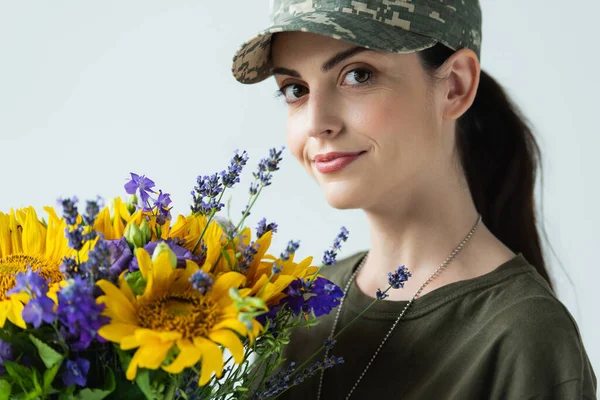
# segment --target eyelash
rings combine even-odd
[[[359,68],[355,68],[351,70],[344,74],[344,79],[348,74],[359,71],[362,72],[367,72],[370,76],[368,80],[364,82],[355,85],[351,85],[351,87],[356,88],[360,88],[371,85],[373,79],[375,75],[374,71],[368,68],[361,67]],[[276,99],[277,98],[284,97],[285,103],[294,103],[292,102],[288,102],[285,98],[285,89],[290,86],[297,84],[292,82],[291,84],[285,85],[280,88],[276,90],[274,95]],[[300,99],[296,100],[297,101]]]

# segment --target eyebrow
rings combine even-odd
[[[328,72],[341,62],[359,53],[366,51],[372,51],[364,47],[357,46],[347,50],[338,53],[325,62],[321,67],[321,71],[324,73]],[[301,78],[300,73],[295,70],[281,67],[277,67],[272,69],[272,74],[277,75],[286,75],[297,78]]]

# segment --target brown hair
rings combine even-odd
[[[536,218],[534,193],[537,171],[541,169],[541,153],[533,133],[519,110],[510,100],[501,85],[485,72],[481,71],[479,86],[472,106],[457,122],[457,151],[476,207],[491,232],[514,252],[521,253],[537,270],[542,277],[552,286],[542,252]],[[453,54],[452,50],[438,43],[433,47],[417,53],[424,68],[433,77],[437,69]]]

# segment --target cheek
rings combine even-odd
[[[286,128],[286,139],[288,148],[294,157],[305,167],[306,162],[304,153],[306,149],[307,138],[299,125],[299,121],[293,118],[289,117]]]

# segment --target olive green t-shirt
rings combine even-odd
[[[596,378],[587,356],[575,321],[546,283],[521,253],[495,270],[479,277],[446,285],[420,297],[409,308],[351,397],[358,399],[596,399]],[[344,357],[345,362],[326,371],[321,399],[344,399],[395,320],[407,301],[385,301],[378,303],[340,337],[331,354]],[[322,317],[320,325],[295,331],[285,354],[288,360],[300,364],[318,348],[329,335],[336,309],[330,315]],[[373,300],[352,284],[344,302],[337,331],[361,312]],[[360,252],[325,269],[323,274],[343,288],[366,252]],[[314,377],[287,391],[278,399],[291,400],[316,399],[319,377],[319,372]]]

